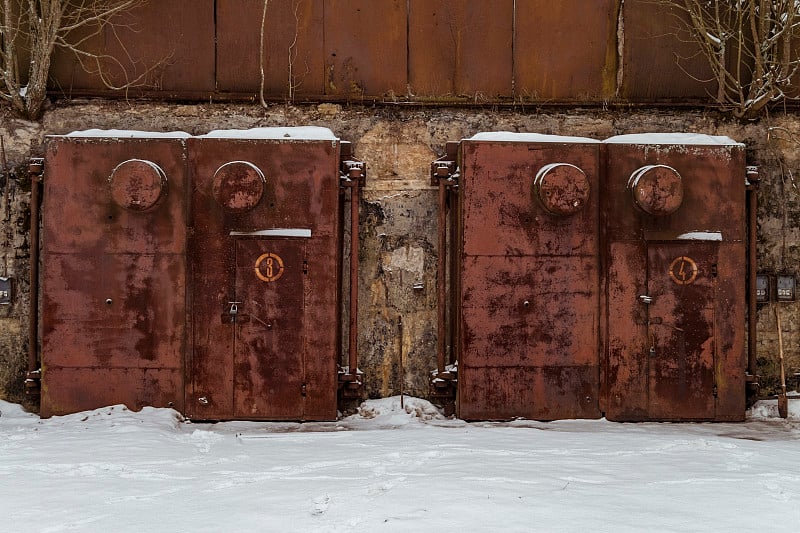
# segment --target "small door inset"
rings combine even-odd
[[[647,286],[648,294],[640,297],[647,306],[647,322],[648,414],[651,419],[713,419],[715,415],[715,332],[714,301],[718,248],[716,242],[680,242],[674,243],[652,242],[648,244]]]
[[[266,239],[251,240],[236,240],[235,294],[232,303],[237,313],[230,316],[234,323],[234,416],[241,418],[300,419],[303,414],[304,354],[304,292],[306,272],[305,244],[303,240],[280,239]]]

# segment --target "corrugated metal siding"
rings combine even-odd
[[[482,103],[507,101],[585,103],[608,102],[707,101],[714,90],[710,69],[686,35],[679,34],[678,11],[644,0],[559,1],[529,0],[482,2],[466,0],[288,0],[268,3],[264,29],[264,96],[271,100],[367,100]],[[147,94],[162,98],[204,99],[210,97],[257,98],[261,81],[259,48],[263,7],[261,0],[173,0],[150,3],[123,16],[122,23],[85,43],[90,51],[116,57],[101,62],[114,83],[140,77],[143,84],[125,95]],[[99,75],[83,73],[74,53],[56,52],[52,73],[52,91],[70,95],[104,93],[107,89]]]

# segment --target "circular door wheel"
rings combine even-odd
[[[266,181],[263,172],[257,167],[251,163],[243,161],[234,161],[222,165],[215,173],[213,179],[213,197],[222,207],[230,211],[239,212],[250,210],[259,203],[264,193]]]
[[[556,216],[567,216],[576,214],[586,206],[589,200],[590,192],[590,185],[586,174],[579,168],[574,165],[566,163],[554,163],[542,167],[535,177],[533,185],[534,193],[546,211]]]
[[[673,168],[665,165],[648,165],[638,169],[629,177],[628,187],[631,191],[636,206],[648,214],[656,216],[664,216],[674,213],[681,206],[683,198],[683,188],[681,175]]]
[[[132,159],[123,162],[116,166],[109,177],[110,191],[112,200],[122,208],[135,211],[143,211],[151,208],[158,204],[167,191],[167,178],[163,170],[156,164],[151,161],[138,159]]]

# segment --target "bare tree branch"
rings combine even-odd
[[[733,0],[725,2],[714,0],[655,0],[653,2],[676,9],[683,30],[687,30],[711,69],[717,84],[715,100],[739,119],[753,119],[770,104],[798,96],[787,94],[800,67],[800,2],[796,0]]]
[[[14,110],[20,114],[32,119],[40,117],[47,92],[47,84],[51,61],[55,46],[73,51],[84,70],[99,75],[102,82],[110,89],[128,88],[142,83],[155,66],[138,75],[131,78],[120,60],[107,54],[92,52],[87,46],[93,37],[103,34],[107,28],[119,23],[119,17],[147,0],[2,0],[0,19],[0,99],[9,102]],[[113,83],[106,74],[104,67],[107,63],[114,64],[124,73],[124,83]],[[19,63],[22,41],[30,51],[30,57],[26,66],[26,72],[21,72]]]
[[[261,23],[260,28],[260,59],[259,63],[260,69],[260,83],[259,96],[262,107],[266,108],[267,104],[265,100],[265,49],[264,51],[265,43],[265,31],[267,8],[270,0],[263,0],[263,6]]]

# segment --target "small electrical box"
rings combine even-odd
[[[796,297],[796,280],[794,275],[786,275],[782,274],[777,276],[777,301],[795,301]]]
[[[759,274],[756,278],[756,303],[766,303],[770,302],[771,298],[771,289],[770,276],[765,274]]]
[[[11,278],[4,277],[0,277],[0,305],[10,305],[12,296],[12,282]]]

